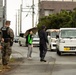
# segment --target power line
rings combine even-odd
[[[28,16],[29,12],[32,12],[30,10],[32,9],[32,6],[30,6],[31,8],[29,8],[29,10],[30,11],[26,11],[24,12],[28,12],[26,15],[23,19],[23,20]],[[35,8],[33,8],[37,11],[39,11]],[[28,9],[28,8],[24,8],[24,9]],[[35,10],[34,13],[35,15]],[[35,7],[35,3],[34,6]],[[38,4],[38,3],[37,2],[37,4]]]
[[[24,20],[29,14],[29,12],[33,12],[32,13],[32,27],[34,27],[34,16],[36,8],[35,10],[35,8],[36,4],[39,5],[37,4],[39,3],[34,4],[34,0],[32,0],[32,5],[30,9],[29,8],[25,8],[21,7],[23,6],[23,0],[20,6],[20,32],[22,32],[22,20]],[[27,12],[27,13],[23,19],[22,18],[22,12]],[[22,9],[29,9],[29,11],[25,11]],[[33,11],[31,11],[31,10],[32,10]]]
[[[30,9],[31,11],[32,6],[29,10],[29,11],[26,12],[28,12],[24,18],[23,17],[23,21],[28,15],[30,11],[31,13]]]

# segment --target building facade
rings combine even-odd
[[[70,1],[55,1],[45,0],[47,1],[43,0],[39,2],[39,18],[43,17],[44,16],[48,16],[50,14],[57,13],[63,10],[71,11],[72,10],[75,8],[76,8],[76,2]]]

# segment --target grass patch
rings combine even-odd
[[[0,65],[0,70],[2,70],[2,65]]]
[[[15,62],[17,60],[13,58],[12,59],[11,57],[10,62]]]

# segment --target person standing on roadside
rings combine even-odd
[[[40,53],[40,61],[42,62],[46,62],[45,57],[47,50],[47,46],[48,40],[46,30],[45,32],[46,27],[44,25],[40,28],[42,29],[39,31],[40,45],[39,47]]]
[[[33,39],[32,35],[33,33],[30,29],[29,32],[27,39],[28,43],[28,49],[27,58],[29,59],[33,59],[31,57],[33,46]]]
[[[8,65],[9,63],[10,56],[12,52],[12,49],[11,48],[13,44],[14,34],[13,30],[9,27],[10,25],[10,21],[7,20],[5,23],[5,27],[4,25],[1,29],[2,34],[2,38],[1,42],[2,48],[1,52],[2,54],[2,61],[3,69],[9,69],[12,68]]]
[[[2,37],[2,33],[0,29],[0,50],[2,49],[1,43]],[[2,72],[1,68],[0,71],[1,72]],[[1,52],[2,51],[0,51],[0,52]]]
[[[2,38],[2,33],[0,29],[0,51],[2,48],[1,44]]]

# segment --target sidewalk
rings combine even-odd
[[[11,67],[13,68],[10,71],[8,71],[2,74],[2,75],[51,75],[54,66],[54,62],[55,60],[52,57],[46,57],[47,62],[41,62],[39,61],[39,57],[36,56],[31,59],[24,58],[22,56],[21,57],[19,53],[12,54],[12,58],[15,59],[15,62],[10,64]],[[49,62],[52,62],[53,64],[49,64]],[[1,75],[1,74],[0,75]]]
[[[29,60],[25,57],[27,57],[27,48],[23,47],[19,47],[19,49],[16,45],[16,48],[14,45],[12,52],[13,51],[11,59],[12,57],[12,59],[10,63],[11,69],[8,70],[3,72],[0,72],[0,75],[76,75],[76,61],[73,60],[75,60],[75,56],[68,56],[70,57],[66,56],[61,56],[61,57],[56,55],[56,52],[52,52],[54,53],[50,52],[47,52],[45,60],[46,58],[47,62],[40,62],[39,56],[39,52],[38,48],[34,48],[33,51],[32,56],[32,60]],[[71,61],[72,60],[74,61]]]
[[[15,69],[9,72],[8,75],[51,75],[52,67],[53,69],[53,64],[49,64],[49,62],[40,62],[37,57],[33,58],[32,60],[24,59],[23,63],[22,63]]]

